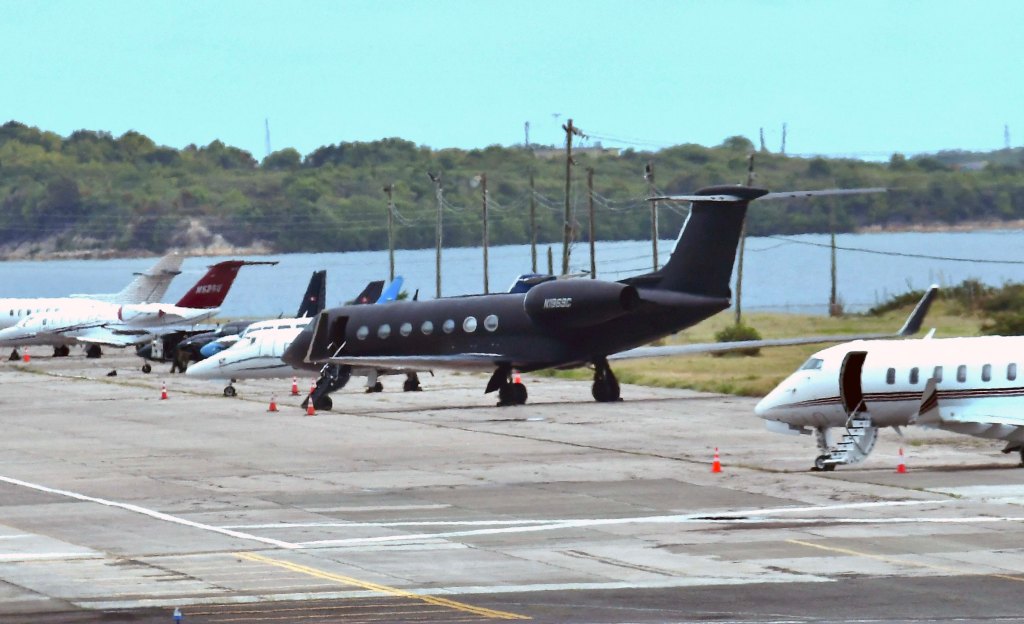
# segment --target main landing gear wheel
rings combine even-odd
[[[90,359],[99,359],[102,355],[102,348],[98,345],[94,344],[88,346],[86,350],[86,357]]]
[[[403,392],[411,392],[422,391],[417,373],[409,373],[403,384]]]
[[[606,359],[602,358],[594,363],[594,381],[592,387],[592,395],[597,402],[612,402],[620,400],[620,387],[614,374],[611,370]]]
[[[834,471],[836,464],[832,463],[826,463],[826,460],[830,457],[827,455],[820,455],[815,459],[814,464],[812,470],[817,471]]]
[[[144,363],[141,368],[141,370],[144,374],[148,374],[151,372],[152,368],[150,364],[148,363]]]
[[[527,401],[528,395],[527,389],[525,385],[521,383],[510,383],[502,386],[498,389],[499,397],[499,401],[498,406],[524,405]]]
[[[328,411],[332,409],[333,405],[333,401],[329,395],[323,395],[325,396],[317,397],[314,401],[314,408],[317,410]]]
[[[62,345],[60,346],[55,346],[53,352],[53,357],[65,357],[69,356],[70,352],[70,347],[67,345]]]
[[[226,397],[235,397],[237,393],[233,385],[229,385],[224,388],[223,395]]]
[[[378,393],[383,391],[383,387],[382,383],[378,381],[371,386],[368,386],[365,391],[365,393]]]

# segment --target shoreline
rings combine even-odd
[[[34,241],[0,246],[0,261],[105,260],[135,258],[154,258],[164,254],[144,249],[111,250],[105,249],[56,250],[53,241]],[[1024,230],[1024,218],[1005,221],[967,221],[955,224],[936,223],[907,225],[868,226],[849,232],[837,232],[837,234],[917,233],[967,232],[1011,230]],[[228,256],[264,256],[286,253],[305,253],[276,251],[267,243],[260,241],[248,246],[231,245],[217,235],[212,243],[173,247],[164,253],[175,250],[187,257]],[[802,234],[828,234],[819,232]],[[605,240],[601,242],[616,242]]]

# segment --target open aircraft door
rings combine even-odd
[[[321,312],[315,320],[314,332],[307,353],[306,362],[322,361],[330,357],[334,357],[345,346],[348,316],[339,316],[331,318],[328,312]]]
[[[851,415],[859,411],[864,411],[868,408],[864,403],[864,397],[862,385],[862,373],[867,351],[851,351],[844,357],[840,372],[840,396],[846,413]]]

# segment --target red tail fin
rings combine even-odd
[[[208,271],[175,305],[183,307],[205,309],[219,307],[227,295],[239,270],[242,266],[255,265],[276,265],[278,261],[249,261],[229,260],[210,266]]]
[[[220,306],[228,293],[240,268],[247,263],[243,261],[231,260],[212,265],[207,272],[175,305],[183,307],[207,309]]]

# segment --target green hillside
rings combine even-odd
[[[493,146],[476,150],[433,149],[395,138],[366,143],[340,143],[320,148],[304,156],[291,149],[276,151],[259,162],[250,153],[218,142],[178,150],[160,146],[135,131],[116,138],[107,133],[81,130],[66,137],[11,121],[0,127],[0,246],[71,251],[107,249],[159,253],[170,247],[203,245],[222,237],[229,245],[259,245],[271,252],[386,249],[386,198],[382,187],[394,184],[396,245],[402,249],[433,246],[436,214],[435,187],[427,172],[439,173],[444,194],[445,246],[477,245],[482,238],[480,174],[486,174],[490,199],[490,240],[493,245],[529,242],[530,173],[534,174],[538,237],[542,242],[561,241],[566,162],[557,152],[543,157],[541,149]],[[900,189],[891,193],[830,200],[763,203],[750,212],[749,234],[827,232],[832,209],[837,232],[868,226],[901,226],[1018,219],[1024,217],[1024,162],[1019,149],[968,155],[958,160],[946,154],[908,159],[897,155],[888,163],[756,154],[757,184],[777,190],[880,185]],[[707,185],[743,182],[752,145],[745,137],[731,137],[719,146],[680,145],[655,152],[600,150],[576,155],[572,196],[577,240],[587,240],[586,170],[593,167],[596,196],[596,239],[646,239],[651,234],[644,167],[652,162],[659,193],[687,193]],[[673,238],[684,216],[686,205],[661,207],[660,234]],[[986,166],[962,167],[963,162],[981,162]]]

